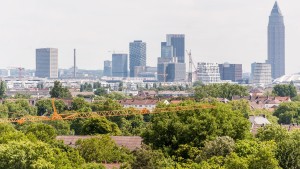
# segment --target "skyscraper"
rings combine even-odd
[[[104,61],[104,65],[103,76],[105,76],[110,77],[112,74],[112,62],[108,60],[106,60]]]
[[[219,64],[219,68],[220,76],[221,80],[230,80],[234,82],[238,82],[242,81],[242,64],[233,64],[225,63],[223,64]]]
[[[285,28],[283,16],[277,2],[276,1],[271,12],[271,15],[269,16],[268,33],[268,58],[267,63],[271,64],[272,76],[273,79],[280,77],[284,75],[285,75]]]
[[[179,63],[185,63],[185,35],[183,34],[167,34],[167,46],[172,46],[173,48],[173,55],[175,58],[176,56]]]
[[[112,54],[112,76],[115,77],[127,77],[128,75],[128,55],[126,54]]]
[[[36,71],[35,75],[36,77],[47,78],[58,78],[58,49],[54,48],[42,48],[40,49],[36,49]]]
[[[134,77],[134,67],[137,66],[146,66],[146,43],[139,40],[135,40],[137,41],[132,42],[129,44],[129,48],[130,54],[129,53],[130,60],[129,64],[130,72],[130,77]]]
[[[161,42],[161,58],[173,58],[173,48],[172,46],[168,46],[167,43],[168,42]]]

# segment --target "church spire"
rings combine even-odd
[[[272,10],[271,15],[274,15],[272,16],[277,15],[282,16],[282,14],[278,4],[276,0]]]

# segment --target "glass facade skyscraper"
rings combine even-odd
[[[173,56],[178,58],[177,59],[178,63],[185,63],[185,35],[183,34],[167,34],[167,46],[172,46],[173,48]]]
[[[270,17],[269,15],[268,34],[268,58],[267,63],[271,64],[272,76],[273,79],[281,77],[281,76],[285,75],[285,28],[283,16],[277,2],[275,2]]]
[[[115,77],[128,77],[128,55],[126,54],[112,54],[112,76]]]
[[[135,66],[146,66],[146,43],[139,40],[134,41],[129,44],[129,49],[130,53],[129,56],[130,60],[129,65],[130,73],[130,77],[134,77],[134,70]]]
[[[54,48],[42,48],[40,49],[36,49],[36,71],[35,75],[36,77],[45,78],[58,78],[58,49]]]

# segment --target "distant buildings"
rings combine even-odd
[[[166,46],[172,46],[173,50],[173,56],[176,57],[179,63],[185,63],[185,35],[183,34],[167,34],[166,39],[167,37],[167,41]]]
[[[257,85],[264,85],[271,84],[272,82],[271,69],[271,65],[266,63],[252,63],[251,66],[251,83]]]
[[[128,77],[128,55],[126,54],[112,54],[112,76],[115,77]]]
[[[139,40],[137,40],[135,41],[130,43],[129,46],[129,52],[130,50],[129,56],[130,60],[129,64],[130,72],[130,77],[134,77],[134,72],[135,66],[146,66],[146,43]]]
[[[234,82],[241,82],[243,80],[242,73],[243,73],[242,70],[242,64],[233,64],[225,63],[223,64],[219,64],[220,79],[223,80],[230,80]]]
[[[275,79],[285,75],[285,28],[283,16],[277,3],[276,1],[275,3],[270,16],[269,15],[268,36],[268,58],[267,63],[271,64],[272,74],[272,78]]]
[[[180,63],[174,62],[172,63],[168,63],[166,69],[166,82],[182,82],[186,80],[186,67],[185,63]]]
[[[174,55],[173,54],[173,46],[169,46],[168,47],[167,42],[161,42],[161,58],[167,58],[172,59]]]
[[[54,48],[42,48],[40,49],[36,49],[36,71],[35,75],[36,77],[45,78],[58,78],[58,49]]]
[[[198,63],[198,68],[197,66],[198,71],[197,72],[197,76],[198,80],[205,84],[215,83],[219,83],[221,81],[220,77],[219,66],[217,63],[209,63],[202,62]]]
[[[104,76],[111,77],[112,75],[112,62],[108,60],[104,61],[103,77]]]

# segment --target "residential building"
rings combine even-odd
[[[269,16],[268,33],[268,58],[267,63],[271,64],[272,74],[272,78],[275,79],[285,75],[285,30],[284,19],[281,11],[278,5],[277,1],[276,1],[271,12],[271,15]]]
[[[104,76],[111,77],[112,75],[112,62],[108,60],[104,61],[103,77]]]
[[[197,76],[198,80],[205,84],[213,83],[217,83],[221,81],[220,77],[219,66],[217,63],[211,63],[199,62],[197,66],[198,71],[197,72]]]
[[[127,77],[128,75],[128,55],[126,54],[112,54],[112,76],[115,77]]]
[[[129,56],[130,60],[129,65],[130,73],[130,77],[135,77],[134,74],[134,68],[137,66],[146,66],[146,43],[139,40],[137,40],[135,41],[130,43],[129,46],[130,53]]]
[[[220,79],[223,80],[230,80],[234,82],[241,82],[243,80],[242,73],[243,73],[242,70],[242,64],[233,64],[225,63],[223,64],[219,64]]]
[[[142,110],[142,109],[146,109],[150,111],[154,110],[156,108],[156,104],[160,101],[159,100],[149,99],[137,100],[139,99],[126,99],[124,100],[120,100],[119,103],[125,108],[134,108]]]
[[[36,77],[45,78],[58,78],[58,49],[56,48],[39,48],[41,49],[36,49],[36,71],[35,75]]]
[[[256,85],[260,85],[265,86],[263,85],[271,84],[272,82],[271,69],[271,65],[266,63],[256,63],[256,62],[251,64],[251,83]]]
[[[179,63],[185,63],[185,35],[183,34],[166,34],[167,42],[166,46],[172,46],[173,50],[173,56],[176,57]]]

